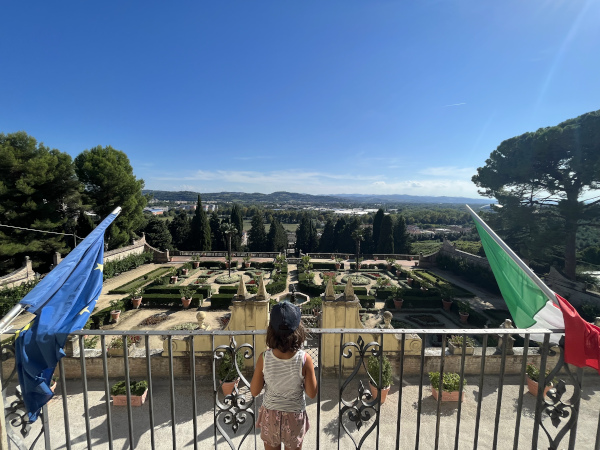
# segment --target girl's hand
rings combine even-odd
[[[317,394],[318,390],[317,382],[315,374],[314,365],[311,357],[309,354],[305,354],[305,361],[302,372],[304,377],[304,388],[307,396],[311,398],[315,398]]]
[[[257,361],[250,387],[250,390],[253,397],[257,397],[262,390],[264,386],[264,382],[263,365],[264,365],[262,352]]]

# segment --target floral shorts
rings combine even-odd
[[[308,414],[305,411],[297,413],[291,412],[285,412],[274,410],[270,410],[261,405],[259,412],[257,422],[257,426],[261,428],[261,439],[268,445],[274,447],[284,444],[286,448],[290,448],[294,449],[301,446],[305,435],[309,428]]]

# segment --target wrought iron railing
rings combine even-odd
[[[572,370],[564,362],[561,351],[555,368],[545,375],[550,354],[550,330],[527,330],[545,339],[535,351],[530,346],[530,334],[525,334],[524,346],[518,355],[520,367],[518,374],[507,374],[507,339],[502,339],[498,372],[492,376],[486,365],[490,357],[488,336],[525,333],[516,329],[464,330],[309,329],[319,388],[316,401],[307,403],[313,431],[306,438],[304,448],[532,448],[600,448],[600,429],[595,406],[588,400],[581,405],[583,369]],[[249,393],[250,379],[256,360],[256,338],[266,331],[113,331],[85,330],[76,333],[80,346],[79,358],[80,374],[76,379],[66,377],[64,359],[59,363],[60,375],[58,397],[45,407],[39,420],[31,425],[27,421],[14,372],[2,380],[8,438],[14,448],[110,448],[205,448],[210,445],[223,448],[263,448],[255,424],[260,396],[254,399]],[[429,335],[441,335],[442,344],[450,334],[481,336],[479,371],[474,373],[472,356],[467,355],[467,340],[463,339],[459,376],[459,394],[466,392],[466,361],[470,364],[469,377],[478,380],[466,401],[447,405],[424,394],[425,369],[434,363],[442,381],[448,357],[445,350],[425,346]],[[130,390],[132,357],[129,353],[127,336],[142,335],[145,346],[145,362],[148,385],[147,402],[142,410],[148,421],[135,414]],[[384,337],[393,333],[400,341],[400,351],[393,358],[398,389],[384,406],[381,401],[381,390],[371,393],[367,384],[381,385],[384,360]],[[535,355],[539,359],[539,385],[544,387],[546,379],[560,378],[556,387],[545,396],[541,388],[535,400],[525,397],[524,387],[527,361]],[[188,337],[189,350],[184,363],[170,350],[168,358],[153,356],[149,338],[156,335],[164,336],[171,350],[173,338]],[[128,406],[118,408],[111,403],[109,368],[122,363]],[[231,394],[222,395],[216,369],[227,353],[240,380]],[[339,356],[334,367],[323,367],[323,336],[332,334],[339,335]],[[407,335],[416,333],[423,338],[420,354],[412,356],[412,375],[407,372],[408,356],[403,357]],[[84,335],[100,335],[100,356],[92,360],[84,352]],[[193,336],[209,334],[212,344],[209,356],[197,353]],[[107,357],[107,338],[123,339],[123,356]],[[367,359],[371,356],[379,359],[379,375],[373,377],[366,372]],[[2,347],[2,365],[12,364],[15,349],[9,344]],[[102,377],[100,382],[88,376],[88,365],[98,364],[102,363]],[[169,376],[153,378],[153,370],[166,362]],[[576,433],[582,410],[587,414],[585,433]],[[211,370],[197,373],[197,363],[202,359],[210,361]],[[215,345],[215,338],[229,336],[229,345]],[[594,416],[593,431],[589,428],[590,416]],[[242,355],[244,364],[240,365],[236,355]],[[488,396],[495,397],[495,407],[491,400],[483,400]],[[589,378],[592,389],[598,380]],[[209,385],[210,395],[201,390]]]

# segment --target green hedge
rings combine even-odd
[[[146,263],[152,262],[154,256],[152,252],[143,252],[145,253],[134,255],[130,255],[122,259],[113,261],[106,262],[103,266],[103,279],[106,280],[111,278],[121,273],[123,273],[138,267]]]
[[[227,310],[232,303],[233,295],[229,294],[213,294],[210,299],[211,303],[210,308],[212,310]]]
[[[164,285],[160,286],[152,286],[145,289],[143,297],[145,298],[147,294],[161,294],[180,295],[180,291],[181,287],[178,287],[174,285]],[[195,288],[197,294],[201,294],[205,298],[210,297],[211,293],[211,285],[197,285],[191,284],[186,286],[190,288]]]
[[[147,308],[169,307],[180,306],[181,304],[181,296],[178,292],[177,295],[171,294],[143,294],[142,307]],[[197,294],[197,293],[193,295],[190,307],[197,308],[201,305],[201,302],[204,298],[202,294]]]
[[[110,291],[109,294],[128,294],[132,289],[143,286],[149,282],[158,278],[165,274],[172,269],[168,267],[159,267],[146,274],[136,278],[127,283],[120,286]]]
[[[287,280],[283,281],[280,281],[272,282],[265,287],[267,293],[271,294],[271,295],[280,293],[286,290],[287,288]]]
[[[300,292],[310,296],[311,297],[317,297],[324,293],[325,289],[325,285],[315,285],[306,281],[298,281],[298,289]]]
[[[336,263],[334,262],[313,262],[312,265],[314,270],[330,270],[335,271],[336,269],[335,267]]]
[[[39,283],[40,279],[36,279],[23,283],[18,286],[9,288],[5,287],[0,289],[0,317],[6,314],[17,304]]]
[[[368,295],[357,295],[358,298],[361,305],[361,307],[369,309],[370,308],[374,308],[376,300],[375,297]]]

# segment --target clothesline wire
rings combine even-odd
[[[83,240],[84,239],[80,237],[75,234],[67,233],[63,233],[50,231],[34,229],[22,227],[13,226],[2,224],[0,224],[0,227],[6,227],[10,228],[23,230],[27,231],[31,231],[45,233],[55,234],[67,236],[73,236],[81,240]]]

